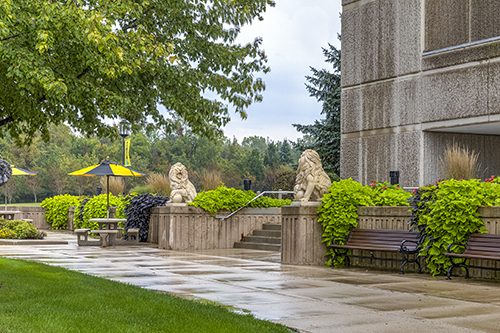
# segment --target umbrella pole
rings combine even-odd
[[[109,220],[109,177],[111,176],[107,175],[107,217]]]
[[[4,191],[5,206],[5,210],[7,213],[7,187],[5,182],[4,186],[5,192]]]

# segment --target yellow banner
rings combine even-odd
[[[126,167],[131,166],[129,151],[130,151],[130,138],[126,139],[125,140],[125,165]]]

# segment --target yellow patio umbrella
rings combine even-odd
[[[16,167],[12,165],[11,164],[12,174],[12,175],[16,176],[19,175],[34,176],[38,174],[21,168]],[[5,188],[5,211],[7,211],[7,188],[4,184]]]
[[[108,156],[106,160],[100,163],[68,174],[68,175],[83,176],[107,176],[107,218],[109,218],[109,177],[112,176],[127,177],[125,176],[136,177],[141,177],[147,174],[142,173],[121,165],[115,162],[110,161]]]

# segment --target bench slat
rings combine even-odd
[[[384,245],[377,246],[373,244],[365,244],[353,245],[349,244],[351,245],[337,245],[335,246],[336,248],[353,249],[367,250],[376,251],[381,251],[398,252],[399,250],[399,246],[397,247],[383,246]]]

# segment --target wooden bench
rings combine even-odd
[[[500,270],[499,268],[479,266],[473,266],[466,263],[470,259],[500,260],[500,235],[475,233],[470,235],[466,244],[457,244],[453,243],[448,246],[446,256],[449,257],[452,264],[447,271],[447,279],[450,280],[453,268],[458,267],[463,267],[466,272],[465,278],[469,278],[469,274],[468,267],[483,269]],[[464,249],[464,253],[456,253],[454,252],[459,249]]]
[[[353,228],[347,238],[341,237],[333,237],[328,247],[333,249],[334,255],[332,258],[332,267],[336,257],[346,257],[346,265],[350,265],[349,257],[365,258],[398,261],[403,261],[401,266],[400,273],[404,275],[404,266],[408,263],[416,263],[419,268],[419,273],[421,273],[421,266],[417,259],[419,250],[418,233],[401,230],[389,230],[363,229]],[[374,258],[373,251],[393,252],[402,254],[402,259],[384,258]],[[349,250],[364,250],[371,251],[370,256],[360,256],[348,254]]]

